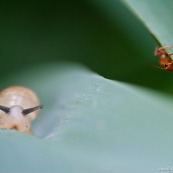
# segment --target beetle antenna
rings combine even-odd
[[[39,105],[39,106],[34,107],[22,110],[22,114],[25,115],[26,115],[39,109],[42,109],[43,107],[43,105]]]

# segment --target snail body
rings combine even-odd
[[[39,112],[42,107],[36,94],[30,89],[25,87],[19,86],[13,86],[5,89],[0,92],[0,129],[14,129],[19,131],[22,132],[31,134],[32,133],[32,129],[31,125],[32,121],[36,118]]]

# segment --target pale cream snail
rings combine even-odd
[[[0,92],[0,129],[13,129],[17,130],[21,132],[32,134],[32,130],[31,123],[37,116],[40,110],[43,106],[41,105],[37,96],[31,89],[25,87],[19,86],[13,86],[5,89]]]

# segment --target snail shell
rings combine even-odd
[[[30,89],[25,87],[19,86],[12,86],[1,91],[0,94],[0,129],[14,129],[22,132],[31,134],[32,132],[31,123],[37,116],[39,112],[42,107],[36,94]]]

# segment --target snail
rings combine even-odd
[[[41,108],[42,110],[43,105],[41,105],[37,96],[31,89],[21,86],[12,86],[5,89],[0,92],[0,129],[14,129],[28,134],[32,134],[32,129],[31,125],[32,121],[36,118],[40,110]]]

